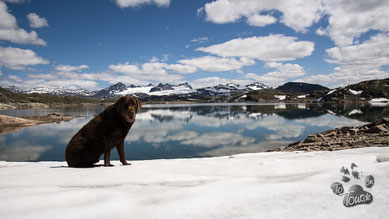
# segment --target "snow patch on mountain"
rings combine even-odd
[[[77,88],[71,89],[73,88],[53,87],[37,87],[39,88],[34,88],[29,90],[25,90],[16,88],[14,89],[18,90],[18,93],[24,93],[31,94],[35,93],[40,94],[49,94],[59,96],[91,96],[95,93],[81,88]]]
[[[208,96],[223,95],[228,95],[241,92],[247,92],[255,90],[265,89],[269,87],[259,82],[246,85],[243,85],[231,83],[224,85],[220,84],[215,86],[196,89],[193,89],[191,85],[187,82],[176,85],[167,84],[160,83],[157,85],[150,84],[145,86],[140,86],[132,85],[128,86],[120,82],[110,86],[101,90],[92,92],[84,89],[71,89],[59,87],[46,87],[48,88],[41,87],[28,90],[19,89],[13,86],[8,88],[7,89],[13,92],[20,93],[29,93],[50,94],[58,96],[76,96],[100,98],[111,98],[129,95],[143,94],[151,96],[163,96],[176,95],[199,94]]]

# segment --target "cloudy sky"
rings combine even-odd
[[[57,86],[95,90],[120,82],[127,84],[143,85],[161,82],[175,84],[187,81],[194,87],[201,87],[232,82],[243,84],[258,81],[270,86],[277,86],[289,81],[301,81],[325,85],[332,88],[371,79],[389,78],[389,0],[213,0],[54,0],[0,0],[0,87],[15,86],[25,88],[48,86]]]

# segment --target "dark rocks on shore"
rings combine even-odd
[[[309,135],[304,141],[300,141],[292,143],[285,147],[282,147],[270,150],[268,151],[328,151],[348,149],[365,147],[376,146],[385,146],[389,145],[389,118],[384,118],[373,122],[359,127],[347,126],[343,127],[325,131],[321,133],[313,134]]]

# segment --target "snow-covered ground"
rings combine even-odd
[[[358,91],[350,89],[348,90],[354,95],[359,95],[363,93],[362,89],[361,91]]]
[[[0,218],[156,218],[387,218],[389,214],[389,147],[379,148],[375,147],[332,152],[285,152],[242,154],[229,157],[136,161],[130,166],[122,166],[114,161],[115,167],[102,167],[83,169],[67,168],[65,162],[0,162]],[[346,208],[343,204],[343,196],[335,195],[329,186],[334,182],[342,182],[346,192],[353,185],[357,184],[362,186],[364,190],[372,194],[374,202]],[[350,168],[351,163],[355,163],[360,174],[360,180],[352,178],[347,184],[341,181],[340,167],[344,166]],[[371,174],[375,180],[374,186],[368,189],[364,185],[364,177]],[[379,155],[381,162],[376,161]]]

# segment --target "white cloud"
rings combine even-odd
[[[78,88],[82,88],[91,90],[102,89],[98,86],[99,84],[97,82],[98,78],[89,78],[82,74],[74,72],[51,72],[53,73],[41,74],[34,74],[32,73],[28,74],[22,78],[19,77],[9,76],[9,80],[4,80],[0,82],[0,86],[8,86],[12,85],[18,87],[22,87],[28,89],[39,87],[58,87],[71,88],[73,89]],[[93,74],[87,74],[90,76]]]
[[[38,37],[37,33],[35,31],[27,32],[23,29],[11,29],[3,30],[5,29],[0,29],[0,40],[6,40],[14,43],[25,44],[45,45],[46,45],[46,42]]]
[[[17,24],[16,19],[13,15],[9,13],[7,7],[5,3],[0,1],[0,40],[6,40],[15,43],[25,44],[46,45],[46,42],[38,37],[37,33],[34,31],[28,32],[23,29],[20,29]]]
[[[129,64],[129,62],[122,64],[110,65],[109,68],[111,70],[118,73],[124,73],[130,75],[138,75],[139,77],[151,79],[155,76],[161,76],[169,74],[170,73],[166,70],[171,70],[177,73],[184,74],[193,73],[197,71],[197,68],[196,68],[192,66],[180,64],[172,64],[162,63],[158,62],[158,59],[154,58],[156,59],[152,58],[152,62],[146,63],[143,64],[139,66],[137,65]]]
[[[203,147],[214,147],[222,145],[247,145],[252,143],[255,142],[255,139],[251,137],[241,135],[241,134],[226,132],[212,132],[208,133],[205,133],[198,136],[195,136],[194,138],[182,141],[181,144],[186,145],[191,145]]]
[[[322,28],[321,26],[320,28],[319,28],[314,32],[318,35],[323,36],[328,35],[328,31],[327,30]]]
[[[199,70],[194,66],[178,64],[170,64],[165,66],[166,69],[172,70],[178,73],[183,74],[188,74],[197,72]]]
[[[356,1],[351,3],[347,0],[326,0],[326,9],[329,15],[328,22],[329,23],[328,30],[329,35],[336,44],[341,47],[351,45],[353,44],[355,38],[370,30],[374,30],[389,31],[389,12],[389,2],[387,1],[376,0],[368,1]]]
[[[42,18],[38,15],[35,13],[31,13],[27,15],[27,18],[29,22],[31,28],[38,28],[47,27],[49,26],[46,18]]]
[[[26,89],[40,87],[52,87],[77,88],[83,88],[87,89],[94,90],[98,89],[98,82],[99,78],[94,76],[96,74],[88,73],[80,73],[84,69],[90,68],[86,65],[75,66],[65,65],[59,65],[55,67],[56,72],[41,74],[33,73],[29,73],[22,77],[13,75],[8,76],[9,80],[1,81],[0,85],[4,86],[8,86],[13,85],[18,87],[22,87]]]
[[[280,21],[282,23],[298,32],[306,32],[311,26],[322,18],[328,15],[328,26],[317,31],[318,34],[324,34],[322,30],[326,29],[331,39],[340,47],[352,45],[355,39],[364,33],[370,30],[374,30],[389,31],[389,2],[380,0],[364,1],[334,0],[292,0],[284,1],[264,0],[260,1],[254,0],[217,0],[206,4],[203,8],[206,14],[206,20],[216,23],[222,23],[237,22],[246,17],[248,25],[259,26],[264,26],[276,22],[274,19],[265,21],[259,17],[261,13],[265,13],[269,11],[276,10],[282,13]]]
[[[266,135],[266,139],[271,140],[281,139],[286,138],[295,138],[301,135],[303,132],[305,128],[303,125],[290,123],[288,120],[280,116],[274,114],[264,117],[255,124],[255,126],[265,128],[276,132],[272,133]],[[255,127],[250,127],[253,128]]]
[[[12,80],[19,82],[23,81],[20,79],[21,78],[15,75],[9,75],[8,77]]]
[[[389,65],[389,52],[387,48],[389,48],[389,34],[377,34],[361,44],[344,47],[334,47],[326,50],[329,57],[326,61],[334,64],[338,64],[339,66],[334,68],[334,72],[328,75],[315,75],[304,78],[303,81],[313,83],[320,83],[332,87],[342,86],[353,83],[356,83],[360,81],[381,78],[385,78],[389,77],[389,72],[381,69],[384,66]]]
[[[275,23],[278,20],[274,17],[269,15],[265,15],[255,14],[247,18],[247,23],[252,26],[263,27],[268,25],[271,24]]]
[[[28,74],[25,78],[21,78],[17,76],[15,77],[11,75],[10,80],[4,80],[0,81],[0,86],[5,86],[3,87],[12,86],[21,87],[25,89],[29,89],[39,87],[56,87],[73,88],[71,89],[77,88],[81,88],[93,90],[100,89],[97,82],[92,80],[86,80],[80,77],[78,78],[71,78],[58,75],[53,73],[51,74]]]
[[[224,43],[214,45],[207,47],[201,47],[196,50],[213,54],[224,57],[243,57],[252,59],[256,59],[267,62],[282,61],[294,60],[300,58],[311,55],[314,49],[314,43],[309,41],[297,41],[296,37],[285,36],[281,34],[275,35],[263,36],[244,38],[245,39],[239,38],[228,41]]]
[[[200,69],[204,71],[216,72],[225,71],[238,70],[245,66],[249,66],[255,64],[255,61],[251,59],[245,58],[244,57],[239,59],[240,60],[233,58],[223,58],[212,56],[202,56],[204,57],[200,57],[189,59],[179,60],[179,63],[189,66],[192,66],[196,68]]]
[[[157,62],[160,60],[155,56],[154,56],[148,61],[153,62]]]
[[[16,19],[12,14],[8,13],[8,10],[6,4],[2,2],[0,2],[0,30],[7,29],[13,29],[18,26],[17,25]]]
[[[135,7],[146,4],[155,4],[160,7],[168,7],[170,3],[170,0],[115,0],[116,3],[120,8]]]
[[[10,47],[0,47],[0,66],[4,66],[13,69],[24,69],[25,67],[31,65],[46,64],[50,63],[48,61],[36,55],[36,53],[31,50],[27,49],[23,49]]]
[[[271,86],[275,87],[280,85],[293,78],[294,78],[305,75],[305,72],[303,67],[297,64],[287,63],[286,64],[275,62],[265,63],[265,68],[275,68],[276,70],[265,74],[263,75],[258,75],[253,73],[249,73],[244,76],[248,79],[253,79],[257,81],[259,81],[269,86]]]
[[[0,153],[0,158],[1,160],[14,161],[29,161],[38,159],[42,154],[52,149],[52,148],[53,147],[49,146],[31,145],[31,142],[27,141],[15,141],[17,142],[8,143],[6,148],[4,144],[0,149],[2,153]]]
[[[74,66],[68,65],[59,65],[55,67],[55,70],[62,72],[68,72],[77,71],[79,72],[84,69],[89,69],[89,66],[85,65]]]
[[[183,78],[180,74],[189,73],[194,73],[193,69],[188,68],[182,65],[170,65],[165,63],[155,62],[144,63],[144,64],[138,66],[138,65],[129,64],[129,62],[123,64],[109,65],[109,68],[114,74],[103,75],[103,79],[112,82],[126,81],[136,84],[146,84],[151,81],[166,82],[178,81]],[[169,72],[171,70],[179,74]],[[101,75],[95,75],[100,78]]]
[[[127,62],[123,64],[111,65],[110,64],[109,69],[113,70],[114,72],[118,72],[130,74],[134,73],[139,74],[140,70],[139,70],[138,66],[134,65],[130,65],[129,62]]]
[[[230,83],[238,84],[243,85],[248,84],[253,82],[254,81],[249,78],[248,80],[240,79],[229,79],[217,77],[205,77],[207,78],[202,78],[196,79],[190,82],[191,86],[196,89],[196,88],[200,88],[214,86],[222,84],[224,85]]]
[[[209,37],[197,37],[199,38],[192,39],[191,42],[194,43],[198,43],[199,44],[209,41]]]
[[[282,12],[281,22],[297,31],[304,32],[315,22],[316,22],[320,19],[323,9],[321,1],[294,0],[284,1],[264,0],[260,1],[254,0],[247,0],[243,1],[239,0],[217,0],[206,4],[205,4],[204,8],[207,20],[212,22],[221,24],[223,23],[236,22],[243,18],[247,18],[247,24],[255,26],[263,26],[267,24],[271,24],[276,22],[276,18],[274,17],[261,18],[259,14],[272,10],[277,10]]]

